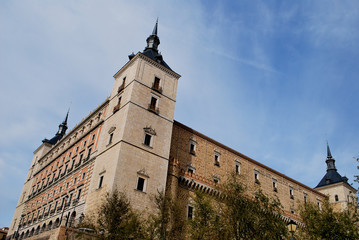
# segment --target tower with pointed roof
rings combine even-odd
[[[351,186],[348,182],[348,178],[339,174],[336,168],[335,164],[335,160],[332,155],[330,149],[328,142],[327,144],[327,156],[326,161],[327,168],[326,173],[315,188],[317,190],[322,193],[327,195],[329,198],[329,202],[334,205],[334,208],[339,211],[347,209],[349,203],[356,203],[357,199],[356,194],[357,190]]]
[[[146,40],[147,45],[143,51],[129,56],[129,61],[114,76],[114,86],[109,98],[108,107],[104,117],[106,120],[102,127],[102,138],[99,144],[99,154],[93,169],[93,178],[90,185],[87,200],[88,209],[98,205],[100,200],[98,195],[115,189],[125,191],[134,207],[141,210],[154,208],[150,198],[159,191],[165,191],[171,138],[177,89],[177,82],[180,76],[169,67],[158,50],[160,42],[158,35],[158,21],[156,21],[153,31]],[[99,189],[100,181],[102,187]]]

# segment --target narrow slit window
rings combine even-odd
[[[190,219],[194,219],[193,218],[194,207],[189,205],[187,207],[187,219],[192,220]]]
[[[113,139],[113,133],[110,133],[109,137],[109,141],[108,144],[111,144]]]
[[[104,176],[100,176],[98,188],[101,188],[103,184],[103,180]]]

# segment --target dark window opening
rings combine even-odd
[[[192,206],[188,206],[187,209],[187,219],[193,219],[193,207]]]
[[[149,146],[150,146],[151,142],[151,137],[153,137],[149,134],[145,134],[144,145]]]
[[[140,177],[138,177],[137,188],[136,189],[140,191],[144,191],[144,187],[145,179]]]
[[[111,133],[109,137],[109,141],[108,144],[111,144],[112,142],[113,137],[113,133]]]
[[[98,188],[101,188],[103,183],[103,180],[104,176],[100,176],[99,184]]]

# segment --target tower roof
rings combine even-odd
[[[172,70],[163,59],[163,57],[159,51],[158,50],[158,46],[160,43],[160,41],[158,35],[157,36],[158,30],[158,19],[157,19],[151,35],[146,39],[147,45],[143,52],[141,53],[148,57],[157,62],[163,66],[171,70]],[[129,57],[130,59],[135,55],[130,55]]]
[[[326,161],[327,167],[327,172],[315,188],[316,188],[332,184],[340,182],[345,182],[346,184],[348,179],[346,177],[342,177],[337,171],[336,167],[335,166],[335,160],[332,156],[329,146],[328,142],[327,144],[327,157]]]
[[[49,140],[45,138],[42,142],[44,143],[48,143],[49,144],[54,145],[66,134],[66,130],[68,129],[67,123],[69,114],[69,110],[68,109],[66,116],[64,120],[59,126],[59,128],[57,132],[54,137]]]

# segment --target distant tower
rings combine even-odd
[[[47,143],[52,145],[56,144],[59,140],[61,140],[64,135],[66,134],[66,130],[68,129],[67,122],[69,113],[69,109],[64,120],[59,126],[59,128],[57,132],[53,138],[49,140],[45,138],[43,141],[43,143]]]
[[[328,195],[330,203],[334,205],[334,209],[340,211],[344,210],[348,207],[348,203],[356,203],[357,201],[356,193],[356,189],[349,185],[347,176],[342,177],[337,171],[335,164],[335,160],[332,156],[328,142],[327,144],[327,157],[326,161],[327,167],[327,172],[315,188],[318,191],[324,194]]]

